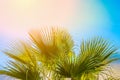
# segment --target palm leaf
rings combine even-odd
[[[59,62],[58,61],[54,70],[56,74],[61,76],[63,78],[71,78],[77,80],[97,80],[99,76],[99,74],[103,71],[104,71],[108,64],[118,59],[116,58],[111,58],[111,55],[115,54],[117,49],[113,46],[107,41],[100,37],[96,37],[98,38],[94,38],[86,41],[83,41],[80,47],[80,52],[78,56],[74,57],[63,56],[63,59],[62,56]]]
[[[41,79],[40,74],[42,74],[40,70],[40,65],[35,55],[35,52],[32,50],[34,50],[31,46],[24,43],[22,43],[23,47],[22,45],[23,50],[22,48],[19,53],[15,54],[17,53],[14,54],[7,52],[4,53],[9,56],[11,59],[8,63],[7,67],[3,67],[4,69],[5,70],[0,70],[0,74],[2,74],[10,76],[18,79],[25,80],[41,80],[42,78]]]
[[[62,54],[69,54],[67,53],[71,52],[72,49],[74,44],[72,39],[68,32],[66,30],[57,28],[55,27],[50,28],[46,27],[47,28],[40,29],[39,31],[35,30],[36,31],[31,31],[29,34],[31,38],[31,39],[37,47],[39,49],[40,53],[37,54],[39,54],[46,59],[43,61],[47,62],[45,61],[50,61],[52,59],[56,58],[57,55]]]

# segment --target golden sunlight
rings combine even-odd
[[[22,7],[22,6],[26,7],[24,6],[29,6],[34,2],[36,1],[34,0],[12,0],[14,4],[15,2],[17,5]]]

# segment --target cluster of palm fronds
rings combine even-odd
[[[74,47],[75,46],[73,41],[69,33],[65,30],[60,28],[53,27],[51,28],[43,28],[40,30],[36,30],[32,31],[29,33],[31,42],[29,43],[25,42],[21,42],[21,44],[22,46],[17,49],[16,49],[13,51],[5,51],[4,53],[10,57],[11,59],[10,61],[9,59],[8,65],[2,70],[0,70],[0,74],[9,76],[22,80],[63,80],[66,78],[73,80],[97,80],[99,79],[101,75],[108,75],[103,72],[106,71],[110,72],[109,71],[107,68],[108,64],[118,59],[114,58],[111,58],[111,54],[112,56],[115,52],[116,54],[117,49],[106,40],[100,37],[97,37],[89,40],[83,41],[82,42],[80,46],[79,54],[75,54]]]

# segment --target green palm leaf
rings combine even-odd
[[[41,75],[39,74],[42,74],[40,69],[40,65],[35,55],[35,52],[32,50],[34,50],[31,46],[24,43],[22,43],[23,50],[22,48],[18,54],[15,53],[15,54],[9,52],[5,52],[5,54],[9,56],[12,60],[9,61],[7,67],[2,67],[5,69],[1,70],[0,69],[0,74],[2,74],[10,76],[18,79],[25,80],[40,80],[43,78],[39,76]]]
[[[63,60],[61,60],[56,64],[56,68],[54,69],[55,73],[60,75],[64,78],[71,78],[77,80],[97,80],[99,75],[102,71],[104,71],[108,64],[118,59],[114,58],[111,58],[111,55],[115,54],[117,49],[108,42],[102,38],[98,37],[96,38],[90,39],[92,40],[83,41],[80,47],[80,51],[79,55],[73,58],[74,57],[64,57],[63,55]]]

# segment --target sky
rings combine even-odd
[[[48,26],[59,26],[67,28],[70,32],[70,33],[73,37],[77,45],[78,44],[79,44],[81,39],[88,38],[95,36],[102,36],[107,39],[108,39],[112,42],[117,46],[120,47],[120,9],[120,4],[119,6],[120,1],[118,0],[0,0],[0,60],[0,65],[4,65],[8,57],[5,56],[2,52],[2,51],[11,46],[11,44],[20,39],[25,39],[28,31],[34,28],[38,28]]]

